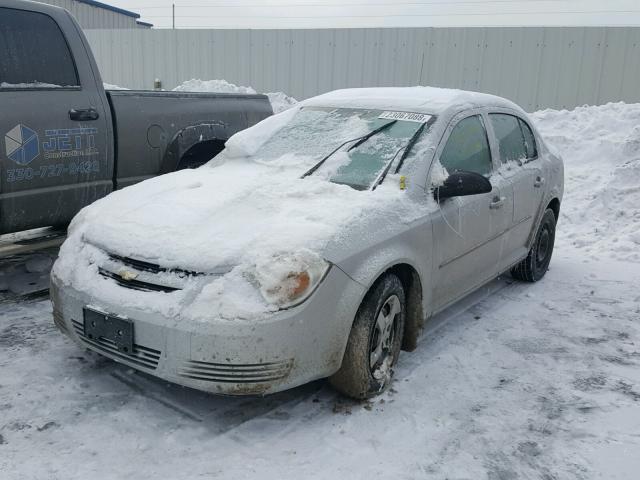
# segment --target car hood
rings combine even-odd
[[[356,240],[349,237],[353,227],[370,222],[372,216],[388,219],[388,214],[397,215],[397,204],[407,195],[398,189],[397,181],[390,181],[374,191],[357,191],[345,185],[336,185],[314,175],[300,180],[301,169],[262,164],[244,159],[236,159],[220,164],[209,164],[194,170],[185,170],[154,178],[116,192],[84,209],[74,220],[70,228],[70,236],[82,236],[82,241],[92,244],[107,252],[154,262],[168,268],[179,268],[205,272],[245,263],[254,263],[268,257],[308,249],[323,257],[328,250],[326,245],[352,245]]]

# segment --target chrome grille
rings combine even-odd
[[[293,365],[293,360],[255,364],[225,364],[192,360],[188,360],[183,363],[178,371],[178,375],[188,378],[205,381],[228,383],[258,383],[275,381],[286,377],[289,373]]]
[[[75,332],[81,339],[85,343],[91,346],[101,352],[120,359],[140,367],[151,369],[156,369],[161,355],[161,351],[157,350],[137,344],[134,344],[133,352],[130,354],[124,354],[118,350],[114,342],[104,338],[94,339],[87,338],[84,334],[84,327],[82,323],[72,319]]]

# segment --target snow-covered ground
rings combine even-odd
[[[431,321],[416,352],[401,355],[392,390],[370,402],[358,403],[341,398],[321,381],[266,398],[221,398],[163,383],[79,349],[54,328],[48,300],[0,303],[0,479],[30,479],[121,478],[135,474],[142,478],[325,478],[544,479],[633,479],[640,467],[640,105],[611,104],[560,112],[548,110],[533,114],[539,130],[566,159],[566,189],[551,270],[541,282],[526,285],[503,277]]]

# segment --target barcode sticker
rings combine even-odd
[[[378,119],[387,119],[404,121],[408,121],[420,123],[424,123],[428,122],[432,115],[418,113],[386,111],[379,115]]]

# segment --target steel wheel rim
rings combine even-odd
[[[550,243],[550,234],[549,230],[547,226],[545,226],[540,235],[538,243],[536,250],[536,262],[538,267],[543,266],[545,262],[548,255]]]
[[[371,373],[375,372],[392,353],[397,334],[398,320],[402,311],[401,302],[397,295],[391,295],[386,300],[378,312],[371,337],[369,352],[369,363]]]

